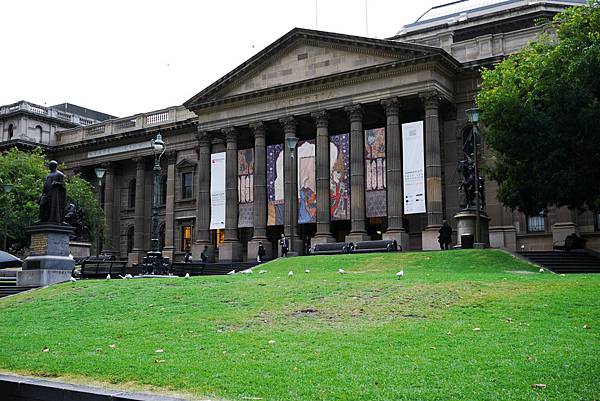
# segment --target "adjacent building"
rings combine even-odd
[[[436,236],[443,219],[456,226],[453,217],[463,206],[457,163],[463,159],[463,145],[471,129],[464,111],[473,106],[482,67],[491,65],[536,39],[543,27],[534,22],[585,1],[486,1],[464,0],[433,8],[386,40],[295,28],[179,106],[123,118],[104,119],[96,113],[94,123],[58,130],[42,126],[42,144],[72,172],[76,171],[93,180],[95,166],[108,168],[101,193],[108,226],[102,250],[137,263],[150,247],[154,158],[148,142],[160,132],[167,143],[159,189],[159,236],[164,255],[179,260],[189,247],[196,257],[206,246],[219,261],[255,259],[259,241],[274,255],[277,251],[277,239],[283,234],[291,238],[293,250],[302,253],[305,243],[385,238],[396,239],[406,250],[439,249]],[[509,210],[496,200],[494,182],[488,182],[486,193],[490,246],[511,249],[551,249],[553,244],[575,230],[589,240],[588,245],[600,250],[599,214],[553,208],[531,217]],[[7,122],[3,121],[3,140],[14,141],[14,136],[7,136]],[[407,139],[414,133],[420,139],[414,144]]]

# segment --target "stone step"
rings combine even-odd
[[[28,287],[6,286],[1,286],[0,284],[0,298],[16,294],[27,291],[38,287]]]

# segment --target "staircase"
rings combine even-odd
[[[531,262],[539,265],[556,273],[600,273],[600,258],[591,253],[583,251],[572,251],[568,252],[562,251],[524,251],[517,254]]]
[[[12,270],[0,270],[0,298],[26,291],[36,287],[18,287],[16,284],[16,271]]]

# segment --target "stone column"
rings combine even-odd
[[[119,243],[114,241],[114,204],[115,206],[114,197],[115,193],[114,188],[114,177],[115,171],[113,163],[105,163],[102,165],[106,170],[104,178],[104,210],[106,222],[106,230],[102,247],[102,253],[113,255],[117,253],[115,245]]]
[[[369,239],[365,226],[365,154],[363,122],[363,111],[361,105],[354,105],[344,108],[350,120],[350,154],[351,160],[350,164],[351,182],[351,230],[349,234],[346,238],[347,241],[355,242]]]
[[[166,182],[167,188],[165,210],[165,245],[163,251],[163,256],[169,258],[172,262],[175,253],[174,240],[175,233],[174,222],[175,194],[175,187],[176,179],[175,168],[177,160],[177,151],[171,151],[166,154],[168,160],[167,171],[167,178]]]
[[[197,149],[198,153],[198,168],[196,176],[196,192],[197,196],[196,203],[196,222],[195,226],[196,232],[196,240],[192,247],[193,256],[195,260],[200,260],[200,256],[206,246],[208,249],[208,257],[210,262],[214,262],[214,247],[210,239],[210,185],[211,163],[211,139],[208,133],[204,131],[197,132],[198,145]]]
[[[317,206],[317,225],[315,237],[311,239],[311,246],[321,243],[336,242],[331,234],[330,225],[330,145],[328,127],[328,114],[326,110],[322,110],[311,114],[315,122],[317,130],[316,137],[316,184]]]
[[[383,234],[383,238],[389,240],[396,240],[398,244],[404,249],[408,249],[408,235],[403,226],[402,216],[403,216],[403,200],[402,153],[402,142],[400,122],[400,107],[398,98],[393,97],[380,101],[386,112],[386,166],[387,200],[388,226],[387,231]]]
[[[145,174],[146,162],[144,158],[140,157],[133,160],[136,162],[136,189],[135,198],[134,221],[134,244],[132,252],[128,257],[129,263],[141,263],[145,252],[144,247],[144,233],[145,229],[144,225],[145,217]]]
[[[291,153],[285,140],[284,143],[284,232],[290,243],[290,252],[298,254],[302,254],[303,250],[303,242],[298,236],[297,230],[298,212],[298,194],[297,171],[297,148]],[[289,116],[280,119],[280,122],[283,126],[286,140],[287,138],[296,137],[296,132],[297,122],[293,116]]]
[[[224,242],[219,249],[219,262],[242,261],[242,249],[238,237],[238,149],[237,145],[238,133],[234,127],[229,127],[222,130],[226,137],[226,205],[225,228]]]
[[[261,121],[250,125],[254,132],[255,147],[254,148],[254,179],[253,190],[254,194],[253,217],[253,236],[251,240],[248,244],[248,261],[254,261],[257,259],[259,242],[261,241],[267,253],[267,258],[271,258],[271,244],[266,235],[267,217],[266,156],[266,127]]]
[[[422,250],[432,250],[439,249],[439,244],[437,240],[439,234],[438,231],[441,226],[443,216],[442,195],[441,160],[440,139],[439,106],[441,99],[440,93],[436,90],[420,94],[420,96],[424,103],[425,111],[425,165],[426,187],[427,219],[427,225],[422,233]]]

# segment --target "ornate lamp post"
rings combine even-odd
[[[480,233],[480,223],[481,215],[480,198],[479,189],[480,183],[479,176],[478,155],[479,133],[478,129],[479,115],[479,108],[472,108],[467,110],[466,109],[467,120],[472,124],[471,139],[474,148],[473,152],[474,156],[475,184],[475,195],[476,217],[475,235],[474,242],[477,244],[481,242]]]
[[[152,208],[152,230],[151,249],[147,254],[147,265],[145,268],[147,272],[155,273],[160,270],[159,268],[163,263],[162,253],[159,249],[159,242],[158,227],[159,221],[158,214],[159,210],[160,184],[160,177],[161,171],[160,160],[166,149],[166,145],[160,133],[158,133],[155,138],[151,140],[151,146],[155,159],[153,170],[153,185]]]
[[[289,200],[292,209],[292,213],[290,213],[290,220],[289,224],[290,228],[290,238],[288,238],[289,248],[289,252],[294,252],[293,246],[295,219],[297,219],[296,207],[293,206],[297,204],[298,200],[297,199],[293,200]],[[290,152],[290,156],[292,160],[292,163],[294,163],[294,155],[296,147],[298,143],[299,138],[295,136],[286,138],[286,145]]]
[[[3,251],[8,251],[7,248],[8,227],[8,223],[6,217],[3,218],[4,226]],[[7,196],[12,191],[13,187],[13,185],[9,183],[7,183],[3,185],[3,187],[4,191]]]
[[[106,168],[95,168],[95,173],[98,180],[98,201],[99,205],[101,204],[102,196],[101,192],[102,188],[102,179],[106,172]],[[96,218],[96,256],[99,257],[100,248],[101,244],[100,243],[100,211],[98,208]]]

